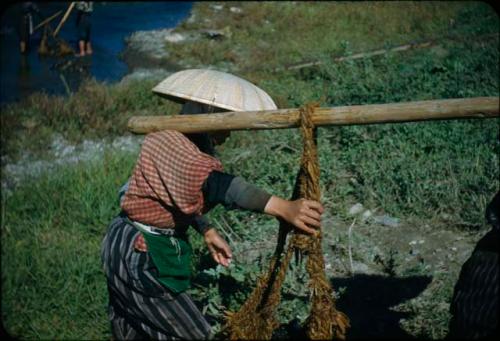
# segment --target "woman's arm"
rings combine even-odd
[[[293,225],[300,230],[309,234],[317,235],[317,230],[321,225],[321,215],[324,210],[322,206],[319,202],[310,200],[302,199],[291,201],[280,198],[276,196],[272,196],[267,203],[264,209],[265,213],[281,218]]]
[[[238,208],[272,215],[285,220],[303,232],[311,234],[315,234],[320,225],[323,208],[321,204],[317,201],[301,199],[292,201],[284,199],[270,194],[254,185],[247,182],[242,178],[225,173],[213,171],[209,176],[203,187],[204,197],[213,205],[220,203],[229,209]]]

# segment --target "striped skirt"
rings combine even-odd
[[[190,339],[207,339],[210,334],[210,326],[187,293],[174,294],[156,280],[157,270],[147,252],[138,252],[134,250],[134,241],[139,232],[134,226],[129,224],[123,217],[119,216],[112,221],[102,242],[101,255],[109,293],[109,302],[108,311],[114,338],[119,339]]]

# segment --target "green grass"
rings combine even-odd
[[[462,35],[462,39],[470,35],[499,31],[496,14],[487,4],[476,2],[322,2],[307,3],[276,2],[221,2],[224,6],[222,10],[217,11],[205,4],[198,3],[193,6],[197,17],[191,23],[185,22],[176,30],[180,32],[191,32],[200,29],[226,29],[229,33],[226,39],[218,40],[205,39],[181,44],[173,44],[169,50],[172,54],[172,58],[177,58],[185,64],[196,65],[229,66],[233,63],[236,68],[266,71],[288,64],[311,60],[324,56],[342,55],[353,51],[360,52],[451,35]],[[241,13],[234,13],[229,9],[234,6],[241,7]],[[482,25],[476,25],[479,17]],[[198,18],[210,18],[205,21]]]
[[[106,310],[107,294],[99,254],[100,243],[110,219],[118,212],[117,190],[127,179],[136,155],[107,151],[103,159],[89,164],[82,164],[60,169],[54,174],[44,174],[37,179],[29,181],[11,195],[2,197],[2,321],[9,334],[24,339],[98,339],[109,338]]]
[[[208,3],[196,3],[193,10],[197,18],[210,17],[210,22],[183,23],[176,31],[190,33],[202,28],[223,29],[231,33],[226,39],[212,40],[205,38],[175,46],[170,55],[177,61],[196,67],[208,66],[233,72],[254,82],[267,91],[280,107],[297,107],[313,101],[325,106],[380,103],[461,97],[498,96],[498,36],[485,40],[469,38],[498,31],[498,16],[487,4],[478,2],[244,2],[224,3],[223,11],[214,11]],[[106,313],[107,295],[104,276],[100,267],[99,247],[107,224],[118,211],[117,192],[131,172],[136,155],[108,150],[102,160],[60,167],[57,171],[27,180],[9,195],[2,190],[2,321],[9,333],[23,339],[108,339],[110,334]],[[357,201],[372,210],[423,225],[427,224],[460,232],[485,230],[483,209],[499,187],[499,119],[397,124],[320,128],[318,137],[323,202],[330,217],[351,224],[345,210]],[[127,118],[144,110],[154,114],[178,112],[179,105],[157,97],[150,91],[156,81],[144,80],[114,85],[88,81],[69,98],[35,94],[20,103],[1,108],[1,153],[10,163],[29,153],[40,158],[49,158],[48,148],[55,133],[74,143],[90,138],[114,137],[125,134]],[[250,291],[272,252],[276,223],[271,217],[217,208],[209,214],[228,239],[238,260],[231,270],[214,269],[200,238],[192,236],[198,278],[192,292],[217,332],[224,308],[237,309]],[[298,129],[274,131],[235,132],[219,150],[225,169],[283,197],[290,197],[300,158],[301,140]],[[419,315],[401,322],[413,336],[440,338],[445,335],[449,316],[445,304],[434,310],[433,302],[449,302],[460,264],[454,264],[449,273],[434,273],[434,281],[427,293],[400,308]],[[437,47],[331,64],[331,57],[449,35],[461,38],[440,40]],[[374,250],[364,235],[357,235],[355,260],[369,260]],[[300,300],[291,300],[280,308],[284,322],[296,313],[307,314],[306,305]],[[305,60],[320,60],[324,63],[317,67],[274,73],[273,68]],[[396,268],[396,276],[429,275],[424,267],[409,268],[401,266]],[[289,281],[285,283],[285,291],[299,293],[303,290]],[[230,6],[242,7],[240,14],[229,11]]]

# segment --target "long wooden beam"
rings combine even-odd
[[[329,107],[318,107],[313,114],[312,120],[316,126],[373,124],[436,120],[479,118],[499,117],[499,97],[477,97],[472,98],[449,99],[395,103]],[[129,119],[128,126],[129,130],[135,133],[142,134],[162,130],[175,130],[186,133],[206,132],[223,130],[228,131],[237,130],[278,129],[298,127],[299,123],[299,108],[259,111],[235,112],[189,115],[159,116],[134,116]]]
[[[33,30],[34,33],[38,28],[39,28],[46,24],[54,19],[62,13],[62,11],[58,11],[53,15],[45,19],[36,26]]]
[[[66,21],[68,17],[76,3],[77,2],[71,2],[68,8],[60,22],[56,28],[53,34],[54,38],[57,35],[62,26]]]

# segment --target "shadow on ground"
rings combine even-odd
[[[336,291],[343,287],[345,291],[336,302],[337,309],[345,313],[350,319],[351,327],[346,336],[346,340],[360,339],[375,340],[381,339],[408,340],[413,340],[417,338],[409,334],[402,329],[399,324],[400,319],[411,317],[410,313],[393,311],[390,308],[420,295],[431,282],[432,277],[422,276],[417,276],[400,278],[376,275],[360,275],[347,278],[339,278],[331,280],[333,286]],[[305,332],[295,319],[286,324],[282,325],[273,335],[274,340],[306,340]]]
[[[390,308],[416,297],[427,288],[433,277],[423,276],[417,276],[400,278],[375,275],[357,275],[347,278],[339,278],[331,280],[333,287],[337,291],[344,286],[346,292],[336,301],[337,309],[345,313],[350,318],[351,326],[346,339],[415,339],[415,337],[404,331],[399,324],[400,319],[410,317],[410,313],[393,311]]]

